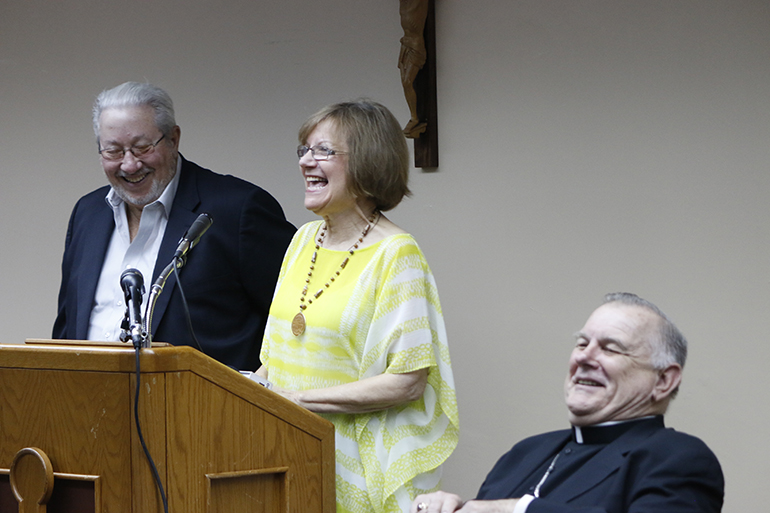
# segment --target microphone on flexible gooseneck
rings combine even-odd
[[[183,256],[198,243],[203,234],[206,232],[211,225],[213,221],[212,217],[207,213],[201,213],[196,219],[182,237],[173,258],[175,259]]]
[[[144,280],[140,271],[133,268],[129,268],[122,272],[120,279],[120,283],[124,294],[128,320],[128,333],[133,343],[134,347],[142,347],[145,336],[141,312],[144,290]]]
[[[212,216],[207,213],[202,213],[196,219],[181,238],[179,244],[171,262],[163,269],[151,287],[143,332],[146,336],[144,342],[146,347],[150,347],[152,340],[152,318],[157,300],[162,291],[168,278],[172,272],[176,273],[185,265],[187,254],[200,240],[203,235],[209,228],[213,222]],[[196,348],[203,352],[202,348],[193,331],[189,311],[183,289],[177,274],[177,286],[181,296],[185,314],[193,341],[195,342]]]

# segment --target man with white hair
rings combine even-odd
[[[210,356],[237,369],[258,369],[263,331],[282,258],[295,229],[285,218],[280,205],[270,194],[255,185],[234,177],[217,174],[185,159],[178,151],[181,132],[175,121],[173,103],[166,91],[147,83],[128,82],[100,93],[93,107],[93,122],[100,162],[110,184],[79,199],[70,218],[64,252],[58,314],[53,330],[53,338],[118,341],[125,312],[124,295],[119,281],[123,271],[130,267],[141,271],[147,290],[172,259],[181,237],[201,213],[208,213],[215,221],[179,271],[181,290],[172,273],[154,309],[152,330],[153,340],[197,347]],[[193,330],[189,329],[181,292],[186,296]]]
[[[485,480],[475,500],[465,501],[457,495],[441,492],[417,496],[410,513],[639,513],[643,512],[710,513],[721,511],[724,491],[724,478],[717,458],[701,440],[664,426],[663,416],[679,387],[687,353],[687,341],[671,321],[655,305],[633,294],[617,293],[608,295],[576,335],[577,343],[572,352],[564,388],[571,429],[534,436],[517,444],[498,461]]]

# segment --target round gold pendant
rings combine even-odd
[[[305,330],[306,326],[304,315],[300,312],[293,318],[291,326],[292,332],[295,336],[299,336],[303,334]]]

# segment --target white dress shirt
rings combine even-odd
[[[145,290],[149,290],[158,253],[165,231],[180,177],[181,159],[179,157],[175,175],[158,200],[145,206],[142,212],[138,231],[133,241],[130,240],[125,202],[111,188],[105,199],[113,211],[115,226],[106,254],[95,293],[94,304],[91,312],[88,336],[88,340],[118,341],[121,331],[121,324],[126,312],[123,292],[120,283],[120,276],[125,269],[134,268],[140,271],[144,279]],[[144,319],[149,293],[143,296],[142,315]]]

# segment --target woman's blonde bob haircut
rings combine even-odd
[[[299,130],[299,142],[303,145],[307,144],[308,138],[318,125],[325,121],[331,121],[333,132],[346,143],[348,160],[347,175],[350,192],[357,197],[363,197],[371,199],[380,211],[389,211],[400,203],[403,197],[411,194],[408,185],[409,163],[409,153],[405,137],[397,120],[387,108],[376,102],[364,98],[351,102],[343,102],[325,107],[310,117]]]

